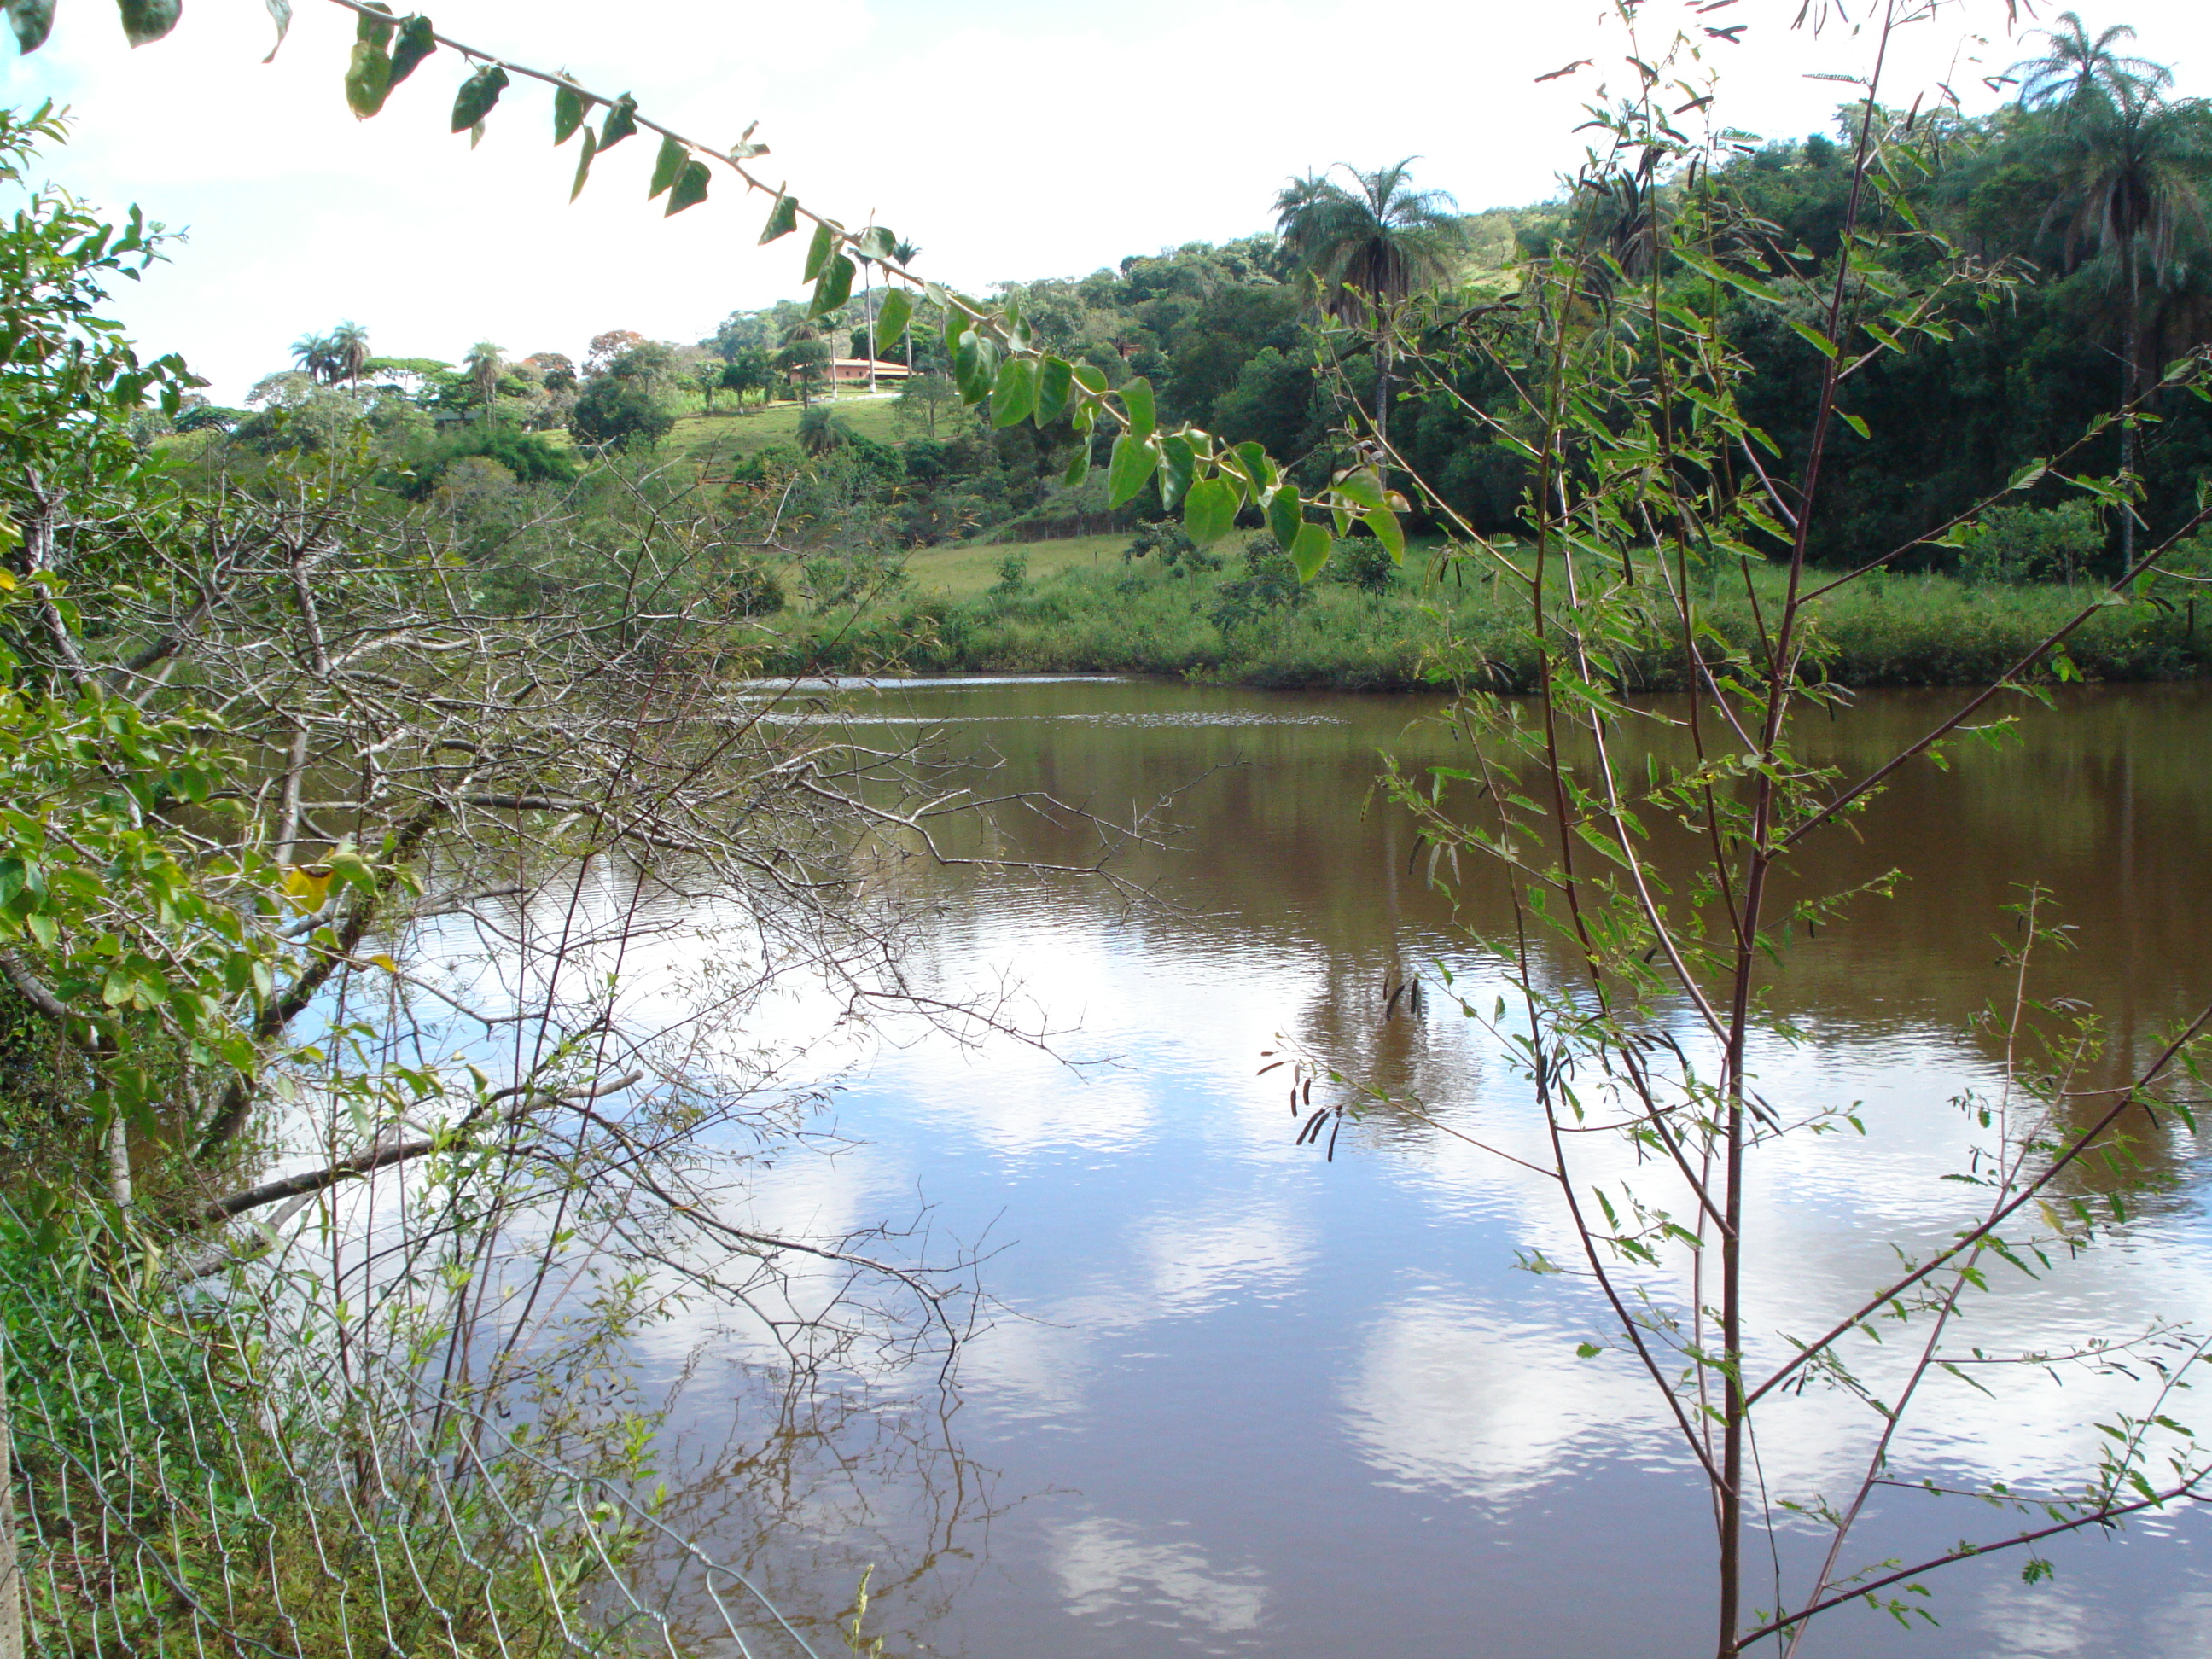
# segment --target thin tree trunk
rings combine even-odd
[[[1387,484],[1388,472],[1389,416],[1394,356],[1388,317],[1382,314],[1379,299],[1376,307],[1381,325],[1377,347],[1377,375],[1373,419],[1377,442],[1381,451],[1376,459],[1376,471]]]
[[[2122,511],[2120,563],[2123,572],[2131,568],[2135,562],[2136,527],[2133,495],[2138,436],[2132,421],[2126,416],[2126,406],[2136,397],[2142,378],[2137,362],[2140,348],[2138,276],[2132,240],[2123,246],[2124,302],[2124,325],[2122,405],[2123,416],[2120,434],[2120,471],[2122,484],[2130,494]]]
[[[876,364],[876,312],[872,303],[872,261],[863,261],[864,290],[864,313],[866,321],[866,348],[868,361],[868,392],[872,398],[878,392]]]
[[[118,1109],[108,1130],[107,1154],[112,1198],[118,1209],[128,1209],[133,1203],[135,1194],[129,1144],[129,1127],[126,1116]]]
[[[0,1355],[0,1659],[25,1659],[24,1590],[16,1546],[11,1430],[6,1385],[4,1355]]]

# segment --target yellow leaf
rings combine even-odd
[[[332,873],[326,868],[291,867],[286,871],[283,890],[302,913],[311,913],[320,908],[325,901]]]
[[[400,970],[398,963],[389,954],[379,953],[368,958],[372,963],[395,975],[398,974]]]

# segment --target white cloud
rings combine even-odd
[[[1267,1603],[1267,1589],[1256,1568],[1221,1569],[1193,1543],[1148,1540],[1133,1525],[1095,1516],[1061,1529],[1053,1541],[1051,1560],[1070,1612],[1078,1618],[1111,1624],[1133,1620],[1156,1625],[1170,1621],[1222,1636],[1251,1631],[1258,1626]]]
[[[446,0],[434,13],[449,33],[640,99],[702,142],[727,143],[756,118],[776,149],[767,166],[807,199],[854,219],[872,211],[927,249],[927,268],[962,284],[1091,269],[1135,251],[1256,230],[1282,178],[1305,167],[1421,155],[1420,177],[1475,206],[1534,198],[1579,155],[1578,109],[1621,51],[1599,24],[1610,9],[1467,5],[1462,0],[1137,0],[1107,9],[1018,0],[952,0],[927,7],[884,0],[766,0],[744,7],[676,0],[625,7],[617,29],[584,0]],[[544,90],[518,85],[477,152],[443,130],[459,64],[440,53],[368,125],[351,120],[338,92],[351,20],[306,0],[284,52],[264,68],[271,32],[261,7],[195,5],[171,40],[129,52],[109,8],[70,0],[45,51],[4,66],[13,102],[56,96],[76,108],[82,137],[54,171],[90,198],[192,228],[174,265],[120,308],[149,344],[184,349],[227,397],[283,362],[293,337],[351,316],[387,351],[456,357],[487,335],[514,350],[568,349],[611,326],[694,338],[728,310],[795,290],[794,246],[754,246],[761,206],[716,198],[671,222],[641,198],[652,145],[641,139],[607,156],[581,204],[564,204],[574,150],[549,153]],[[1802,80],[1808,68],[1858,67],[1870,46],[1838,25],[1818,43],[1788,31],[1797,0],[1753,0],[1728,15],[1751,25],[1739,49],[1709,42],[1728,121],[1780,135],[1820,127],[1844,88]],[[2002,28],[2002,6],[1948,4],[1893,55],[1899,88],[1950,75],[1966,96],[1988,101],[1971,64],[1957,62],[1962,32]],[[2212,24],[2179,0],[2148,0],[2131,9],[2148,50],[2196,72]],[[1583,56],[1600,60],[1588,74],[1537,84],[1535,77]],[[1684,6],[1646,6],[1649,32],[1663,34]],[[1981,52],[1985,68],[2014,57],[2002,41]]]

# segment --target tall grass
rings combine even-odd
[[[1218,619],[1224,577],[1133,562],[1066,568],[1043,579],[966,597],[924,596],[778,619],[769,653],[775,671],[1150,673],[1259,686],[1396,690],[1466,681],[1522,690],[1535,683],[1535,653],[1526,635],[1526,594],[1477,580],[1431,581],[1406,572],[1376,594],[1323,580],[1297,602],[1248,619]],[[2096,598],[2096,588],[2075,585],[1979,586],[1929,574],[1850,585],[1810,608],[1821,642],[1809,666],[1832,683],[1853,687],[1976,685],[2000,678],[2039,641]],[[2124,681],[2191,678],[2212,668],[2212,608],[2200,627],[2191,610],[2145,600],[2101,608],[2069,639],[2063,659],[2042,665],[2034,676]],[[1782,597],[1780,575],[1762,574],[1750,589],[1719,583],[1702,599],[1705,619],[1735,645],[1753,647]],[[1678,690],[1686,681],[1681,641],[1668,627],[1665,595],[1655,592],[1650,638],[1626,659],[1640,690]]]

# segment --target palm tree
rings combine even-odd
[[[357,388],[360,378],[369,359],[368,337],[366,328],[348,319],[341,323],[326,341],[331,357],[331,377],[333,380],[343,376]]]
[[[796,431],[801,449],[811,457],[818,457],[848,446],[855,434],[849,423],[830,409],[824,407],[809,407],[802,414]]]
[[[291,349],[292,356],[301,369],[317,380],[335,380],[334,364],[337,360],[337,350],[331,337],[310,333],[295,341]]]
[[[1291,179],[1276,198],[1277,229],[1285,244],[1314,283],[1317,303],[1327,315],[1375,331],[1376,375],[1373,421],[1377,440],[1386,449],[1397,310],[1416,292],[1451,276],[1465,238],[1454,199],[1444,191],[1413,189],[1409,159],[1364,173],[1340,165],[1355,186],[1350,189],[1324,173]]]
[[[2146,380],[2142,323],[2144,272],[2162,284],[2173,266],[2178,234],[2185,221],[2203,222],[2203,204],[2197,184],[2212,155],[2201,106],[2167,104],[2161,94],[2172,81],[2171,70],[2147,60],[2115,55],[2110,46],[2134,32],[2118,26],[2091,40],[2076,15],[2062,15],[2063,29],[2046,33],[2047,56],[2017,65],[2022,105],[2042,112],[2045,124],[2037,143],[2058,188],[2044,222],[2062,227],[2064,261],[2075,266],[2084,247],[2112,258],[2121,314],[2122,409],[2139,396]],[[2134,479],[2138,440],[2131,422],[2120,424],[2120,471],[2124,481]],[[2134,563],[2135,515],[2121,514],[2121,557],[2124,569]]]
[[[2161,96],[2172,85],[2172,70],[2148,59],[2119,55],[2111,49],[2118,43],[2136,38],[2133,27],[2115,24],[2092,39],[2079,15],[2069,11],[2058,16],[2059,28],[2040,32],[2048,49],[2043,57],[2018,62],[2006,72],[2019,83],[2019,101],[2025,109],[2042,109],[2071,103],[2082,97],[2100,95],[2116,100],[2130,94]]]
[[[909,241],[902,240],[895,243],[892,252],[894,259],[902,269],[910,268],[922,250]],[[905,363],[910,380],[914,370],[914,330],[910,325],[905,335]]]
[[[861,268],[864,285],[863,316],[866,325],[864,337],[867,360],[868,392],[872,397],[877,392],[876,354],[877,313],[872,299],[872,270],[875,261],[868,255],[859,252],[856,248],[854,256]]]
[[[501,347],[487,341],[480,341],[471,347],[463,362],[468,380],[488,419],[493,411],[501,380],[506,367]]]

